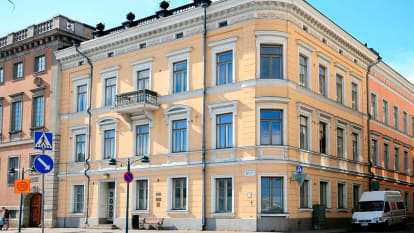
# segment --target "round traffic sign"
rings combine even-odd
[[[34,161],[34,166],[36,170],[40,173],[48,173],[53,170],[54,165],[53,160],[50,156],[46,155],[40,155],[36,157]]]
[[[16,180],[15,183],[15,192],[18,193],[30,193],[30,180]]]
[[[126,183],[131,183],[133,180],[134,179],[134,175],[130,172],[125,172],[124,175],[124,179]]]

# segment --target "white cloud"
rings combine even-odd
[[[400,49],[390,54],[390,56],[384,58],[387,64],[389,65],[398,72],[411,82],[414,83],[414,51],[409,51],[401,49]]]

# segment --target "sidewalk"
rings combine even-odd
[[[95,229],[73,228],[45,228],[45,233],[102,233],[121,233],[126,231],[122,229],[113,230],[107,229]],[[129,233],[186,233],[241,233],[248,233],[246,232],[224,231],[202,231],[168,230],[161,231],[151,230],[129,230]],[[322,230],[302,231],[299,233],[342,233],[347,232],[347,229],[326,229],[328,230]],[[23,228],[21,232],[28,233],[41,233],[41,228]],[[6,232],[14,233],[18,232],[16,228],[11,228]],[[277,231],[272,233],[278,233]],[[288,232],[291,233],[296,233],[294,232]]]

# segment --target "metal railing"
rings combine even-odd
[[[157,98],[158,94],[156,92],[144,89],[145,90],[139,90],[131,92],[125,93],[120,94],[116,96],[116,106],[123,106],[133,104],[150,104],[157,105]]]

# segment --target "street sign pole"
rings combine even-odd
[[[130,184],[131,183],[127,182],[127,196],[126,200],[127,198],[126,209],[126,228],[125,232],[128,233],[129,223],[128,225],[129,221],[129,188]],[[127,167],[127,171],[130,172],[130,160],[128,157]]]
[[[45,197],[44,199],[45,191],[45,183],[44,179],[45,173],[42,173],[42,216],[41,214],[42,220],[42,233],[44,233],[44,209],[45,203],[44,204]],[[45,150],[43,146],[42,149],[42,154],[45,154]]]
[[[19,213],[19,217],[18,232],[21,232],[21,227],[22,213],[23,197],[23,193],[21,193],[20,196],[20,202]],[[22,168],[21,173],[21,180],[24,180],[24,168]]]

